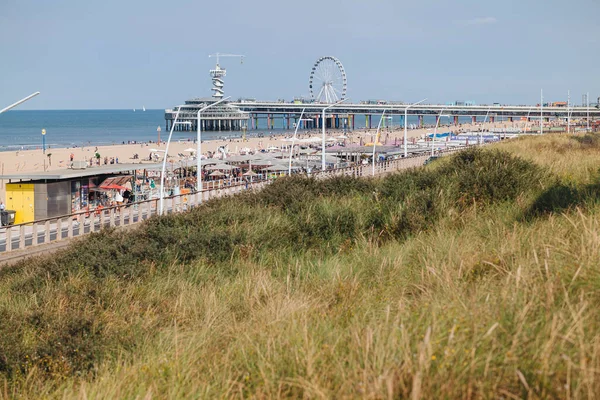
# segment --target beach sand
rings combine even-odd
[[[70,154],[74,155],[74,161],[86,161],[89,169],[89,160],[95,156],[96,148],[101,157],[101,166],[105,157],[118,159],[118,163],[148,163],[157,162],[149,160],[150,149],[166,150],[166,142],[159,144],[155,143],[145,143],[104,146],[92,146],[69,148],[54,148],[46,149],[46,156],[41,149],[20,151],[0,152],[0,175],[46,171],[54,171],[68,168],[70,164]],[[241,138],[226,140],[218,140],[202,141],[202,153],[215,152],[221,146],[227,146],[229,153],[237,153],[244,148],[248,148],[252,151],[258,151],[273,146],[277,147],[289,146],[291,142],[282,140],[291,137],[293,133],[288,132],[282,135],[259,137],[248,137],[244,143]],[[439,127],[438,132],[460,131],[465,132],[474,131],[478,129],[486,129],[517,126],[522,126],[522,123],[506,123],[468,124],[454,125]],[[345,140],[347,146],[353,144],[366,143],[372,142],[373,136],[376,130],[359,129],[346,134],[349,138]],[[192,140],[187,141],[171,142],[169,152],[175,161],[183,159],[179,154],[189,155],[187,148],[196,148],[196,143]],[[381,144],[387,139],[387,144],[401,143],[404,134],[402,127],[394,127],[394,130],[382,129],[380,135]],[[425,134],[429,134],[434,130],[430,127],[419,129],[408,129],[408,140],[423,138]],[[314,130],[310,131],[298,131],[299,138],[316,137],[321,137],[321,131]],[[5,201],[5,187],[7,180],[0,179],[0,200]],[[335,137],[343,134],[342,130],[329,130],[327,132],[328,137]],[[134,154],[138,154],[139,159],[133,159]],[[159,151],[158,155],[165,154]]]

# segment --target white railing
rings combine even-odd
[[[0,228],[0,254],[79,237],[109,227],[122,227],[137,224],[157,214],[158,210],[159,199],[151,199],[128,204],[87,211],[20,224]],[[204,182],[204,191],[165,197],[165,213],[172,213],[181,212],[200,205],[204,202],[216,198],[233,195],[248,190],[259,190],[279,177],[287,175],[287,171],[261,175],[251,178],[259,180],[250,182],[243,178]],[[429,155],[420,155],[375,163],[375,176],[404,169],[422,166]],[[316,172],[313,176],[319,179],[323,179],[339,176],[365,177],[372,176],[373,170],[372,163]],[[461,148],[441,150],[437,155],[447,155],[461,150]]]

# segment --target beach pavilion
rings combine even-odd
[[[131,187],[134,188],[136,177],[160,174],[161,164],[139,164],[114,164],[82,169],[67,169],[0,175],[0,180],[7,181],[5,205],[7,209],[16,211],[15,220],[16,224],[29,222],[62,216],[90,209],[90,193],[107,192],[117,187],[126,187],[126,182],[131,182]]]

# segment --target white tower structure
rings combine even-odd
[[[209,55],[209,57],[216,57],[217,59],[215,68],[210,70],[210,74],[212,78],[213,83],[213,87],[211,90],[214,92],[213,95],[214,98],[219,99],[223,98],[224,94],[224,82],[222,78],[226,76],[226,69],[221,67],[219,61],[220,57],[241,57],[241,63],[243,63],[243,58],[246,56],[242,55],[228,54],[217,53]]]

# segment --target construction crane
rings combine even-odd
[[[224,83],[222,78],[226,76],[226,69],[220,67],[220,57],[240,57],[242,65],[245,56],[243,55],[229,54],[218,53],[209,55],[209,57],[217,57],[216,65],[214,69],[210,70],[210,74],[212,78],[213,82],[213,86],[212,91],[214,91],[213,97],[219,99],[223,98],[224,94]]]

